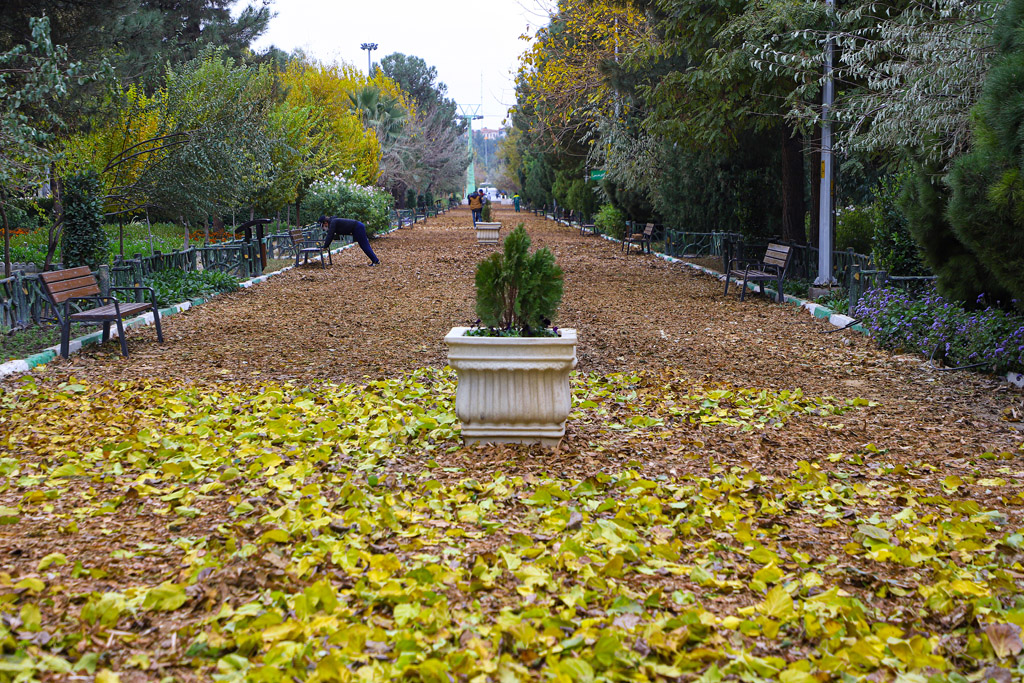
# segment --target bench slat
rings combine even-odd
[[[115,320],[117,316],[113,303],[104,306],[72,314],[70,319],[78,321],[100,321]],[[145,310],[150,310],[153,306],[149,303],[125,303],[120,305],[120,309],[121,317],[124,318],[137,312]]]
[[[77,297],[86,297],[97,296],[101,293],[98,288],[93,284],[86,287],[51,294],[50,297],[54,304],[61,304],[69,299]]]
[[[39,274],[40,279],[46,283],[58,282],[62,280],[77,278],[92,274],[88,266],[82,266],[74,268],[55,271],[47,271]]]
[[[98,294],[98,286],[96,280],[91,273],[87,275],[71,279],[65,279],[46,284],[46,287],[50,293],[56,295],[66,291],[85,289],[93,286]]]

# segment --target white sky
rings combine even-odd
[[[546,0],[487,0],[480,2],[459,0],[271,0],[271,9],[276,13],[267,31],[252,47],[258,52],[271,45],[290,52],[298,47],[323,62],[349,62],[365,72],[367,65],[367,52],[359,48],[362,43],[376,43],[379,48],[372,53],[374,63],[386,55],[397,52],[418,57],[437,69],[437,80],[448,85],[448,96],[460,104],[482,105],[479,112],[485,119],[473,122],[473,129],[500,127],[509,107],[515,103],[514,76],[521,55],[529,45],[519,37],[525,33],[533,34],[538,26],[547,24]]]

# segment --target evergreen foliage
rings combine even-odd
[[[1024,180],[1021,170],[1024,159],[1024,32],[1024,0],[1010,0],[1000,16],[996,31],[997,57],[986,79],[973,118],[973,146],[971,152],[955,162],[947,180],[950,190],[947,213],[949,228],[962,247],[952,250],[951,256],[967,251],[977,262],[989,276],[977,280],[993,287],[978,292],[1009,306],[1009,298],[1023,307],[1024,297],[1024,223]],[[947,280],[952,266],[961,264],[948,258],[939,277]],[[962,282],[969,273],[953,272],[957,281]],[[967,292],[959,292],[957,297],[969,303],[974,302],[962,296]],[[944,291],[952,290],[948,282],[943,282]]]
[[[904,183],[901,207],[908,220],[908,228],[919,247],[923,260],[938,277],[937,287],[941,295],[949,300],[966,303],[974,303],[983,294],[987,292],[998,298],[1005,299],[1005,293],[997,284],[976,256],[957,238],[945,213],[949,198],[949,190],[941,176],[934,173],[933,169],[918,168],[908,183]]]
[[[902,184],[907,181],[907,176],[888,176],[879,181],[869,213],[873,227],[873,252],[877,266],[893,275],[926,275],[930,274],[921,257],[908,225],[907,217],[899,203]]]
[[[93,170],[69,176],[65,181],[64,210],[65,227],[62,238],[61,257],[65,268],[71,268],[85,265],[93,270],[106,261],[108,247],[106,234],[102,228],[103,216],[103,196],[98,176]]]
[[[497,252],[479,263],[475,274],[476,296],[476,312],[485,328],[519,331],[521,336],[538,336],[554,319],[563,294],[563,272],[555,263],[555,257],[549,249],[541,248],[531,254],[528,250],[532,241],[521,222],[504,240],[503,253]]]
[[[837,212],[835,247],[839,250],[853,249],[854,253],[865,254],[870,254],[873,247],[874,225],[871,219],[871,211],[869,207],[852,206]]]
[[[394,203],[393,196],[376,187],[362,186],[341,176],[332,179],[314,183],[310,188],[305,201],[313,216],[327,215],[358,220],[365,224],[368,235],[375,235],[386,231],[390,225],[390,213]]]
[[[595,224],[602,232],[618,239],[623,238],[625,231],[625,216],[613,205],[609,203],[601,206],[595,219]]]
[[[485,199],[482,206],[481,212],[481,216],[482,222],[492,222],[492,207],[490,201]]]

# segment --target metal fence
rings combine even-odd
[[[186,272],[209,270],[222,271],[243,280],[263,275],[263,253],[269,258],[282,259],[295,257],[295,247],[289,233],[285,231],[263,236],[262,241],[237,239],[215,244],[203,245],[168,253],[157,251],[149,256],[137,254],[129,258],[118,258],[109,266],[101,266],[97,274],[101,287],[140,286],[157,273],[169,270],[180,270]],[[17,272],[12,277],[0,280],[0,330],[19,329],[57,319],[43,292],[37,274],[25,274]],[[391,228],[398,228],[442,214],[449,210],[440,203],[417,211],[412,209],[392,210],[390,218]],[[325,235],[318,224],[304,227],[306,238],[321,241]],[[344,241],[351,242],[351,237],[343,237]]]
[[[169,270],[193,271],[212,270],[228,273],[240,279],[262,276],[263,270],[260,241],[254,239],[248,242],[240,239],[213,245],[200,246],[169,253],[156,252],[150,256],[135,255],[127,259],[118,258],[111,266],[100,266],[96,276],[104,292],[111,286],[140,286],[157,273]],[[16,272],[11,278],[0,279],[0,330],[20,329],[32,325],[55,320],[56,316],[42,290],[38,275]],[[295,247],[289,234],[284,232],[264,236],[262,245],[268,258],[295,258]],[[323,240],[323,231],[315,225],[303,229],[308,239]]]

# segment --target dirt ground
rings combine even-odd
[[[840,331],[800,310],[755,295],[742,302],[711,277],[649,255],[623,254],[618,244],[526,214],[499,209],[495,217],[508,227],[524,221],[536,247],[551,247],[565,273],[565,295],[557,325],[579,330],[579,372],[600,374],[670,368],[695,382],[775,389],[799,388],[810,395],[868,399],[880,403],[868,423],[818,441],[815,450],[844,451],[866,442],[919,457],[922,438],[930,455],[953,459],[988,451],[1015,450],[1024,438],[1019,431],[1022,395],[991,376],[928,369],[917,357],[893,355],[876,349],[871,339],[852,331]],[[358,247],[336,256],[330,269],[304,265],[237,294],[225,295],[165,321],[165,344],[157,344],[152,327],[129,333],[130,358],[119,357],[116,344],[95,348],[51,365],[52,370],[96,381],[158,376],[201,381],[361,382],[401,374],[423,366],[443,367],[447,361],[443,337],[452,326],[474,322],[474,265],[494,248],[476,244],[468,210],[462,209],[373,241],[384,266],[372,269]]]
[[[128,658],[141,652],[181,680],[201,680],[214,659],[191,661],[177,633],[206,636],[208,616],[226,595],[238,605],[275,589],[300,592],[304,585],[282,569],[308,551],[298,531],[280,555],[271,549],[241,561],[225,549],[256,541],[291,499],[310,506],[314,496],[269,489],[252,435],[270,420],[245,389],[271,384],[365,383],[447,363],[443,337],[451,327],[474,322],[474,265],[496,247],[477,246],[468,210],[460,210],[373,241],[384,266],[372,269],[358,247],[335,256],[333,267],[304,266],[165,320],[163,345],[151,327],[130,332],[128,359],[120,357],[116,343],[94,347],[33,373],[37,384],[11,402],[0,435],[24,470],[18,484],[0,492],[0,511],[23,516],[0,532],[0,579],[39,574],[56,550],[87,568],[106,568],[94,576],[76,565],[49,569],[61,598],[43,610],[44,633],[94,633],[77,649],[104,651],[103,666],[134,670],[121,681],[153,680],[156,670]],[[527,487],[508,494],[514,530],[569,511],[556,499],[540,513],[519,500],[541,481],[607,482],[627,470],[657,481],[703,481],[693,517],[710,516],[714,505],[748,504],[782,546],[814,557],[824,575],[893,622],[917,613],[920,603],[883,596],[889,583],[903,591],[934,576],[848,552],[856,530],[889,521],[905,506],[943,504],[921,513],[934,526],[961,503],[998,511],[1005,530],[1019,528],[1024,505],[1022,394],[995,377],[929,368],[918,357],[891,355],[857,332],[840,331],[796,308],[753,295],[743,302],[711,276],[648,255],[622,254],[618,244],[526,214],[498,211],[496,217],[509,227],[523,220],[536,246],[550,247],[565,272],[565,295],[557,325],[579,330],[579,372],[593,375],[576,385],[622,384],[597,410],[577,410],[559,447],[434,445],[381,461],[366,471],[368,488],[380,485],[417,506],[444,484],[447,496],[470,501],[459,482],[493,482],[497,472]],[[669,403],[704,403],[699,415],[716,419],[715,389],[801,390],[806,397],[865,399],[878,405],[830,413],[808,399],[781,429],[750,429],[674,419]],[[165,581],[188,582],[186,609],[122,620],[108,633],[77,621],[68,599]],[[631,577],[640,595],[653,585],[699,591],[710,610],[726,616],[763,598],[757,591],[715,593],[685,577],[670,580],[652,571]],[[109,467],[101,441],[146,440],[155,418],[147,410],[174,393],[174,400],[157,411],[162,431],[175,435],[157,458],[125,456]],[[211,411],[227,412],[210,453],[239,450],[258,474],[251,481],[226,461],[214,471],[205,454],[174,451],[212,423]],[[374,517],[340,498],[339,472],[359,463],[332,458],[298,474],[331,489],[323,513]],[[465,548],[466,566],[511,542],[502,529]],[[317,403],[307,400],[267,444],[304,434],[300,421]],[[686,563],[698,564],[713,536],[687,535]],[[388,524],[366,532],[374,554],[393,551]],[[945,633],[964,620],[965,607],[944,621],[907,627]],[[644,414],[660,418],[661,427],[629,430],[622,425]],[[185,407],[205,416],[180,435],[166,423],[191,419]],[[831,471],[833,478],[791,479],[800,468]],[[408,516],[449,527],[457,525],[411,507]],[[493,620],[504,602],[485,598],[482,621]],[[763,483],[739,491],[735,479],[753,471]],[[49,472],[52,502],[29,472]],[[969,560],[944,546],[952,568]],[[351,389],[322,385],[323,394],[353,394]],[[350,578],[324,574],[347,591]],[[795,657],[786,640],[774,652]],[[234,513],[242,500],[253,514]],[[666,511],[680,503],[664,494]],[[562,539],[537,532],[532,539]]]

